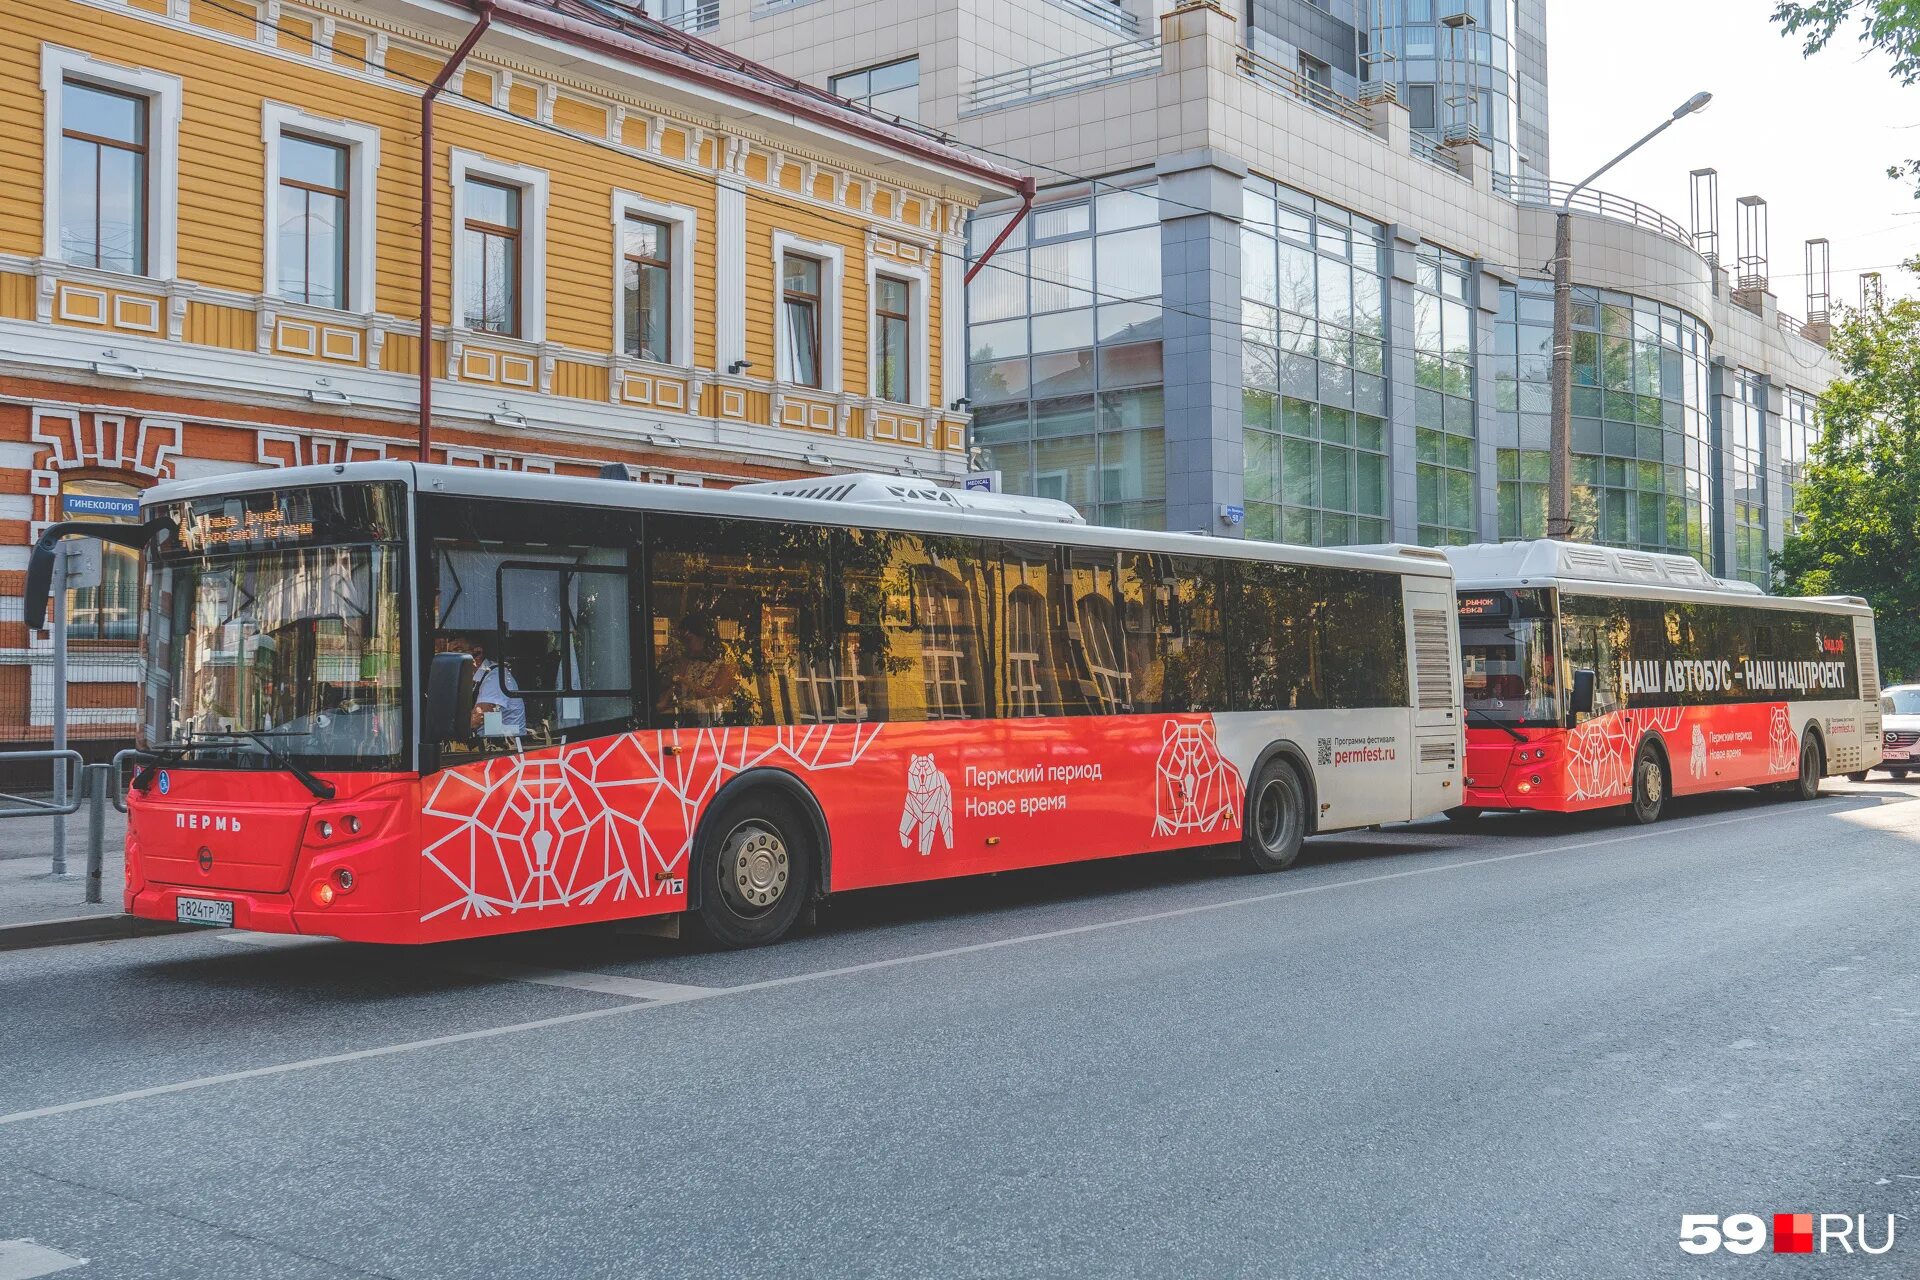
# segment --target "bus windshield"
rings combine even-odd
[[[323,532],[397,534],[389,511],[371,528],[358,510],[341,530],[338,506],[313,520],[314,491],[282,491],[261,508],[249,494],[239,512],[187,511],[181,523],[183,551],[161,556],[154,570],[145,743],[151,749],[197,744],[183,764],[271,768],[274,752],[315,769],[398,769],[406,766],[403,707],[402,545],[396,541],[296,545]]]
[[[1458,596],[1464,703],[1471,719],[1493,719],[1505,724],[1558,725],[1559,719],[1554,619],[1551,594],[1543,589],[1465,591]]]

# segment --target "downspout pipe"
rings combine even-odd
[[[479,18],[424,92],[421,105],[421,170],[419,259],[418,459],[422,464],[430,461],[431,445],[433,361],[432,342],[435,277],[434,235],[435,222],[434,141],[435,101],[494,20],[494,0],[475,0]]]
[[[963,278],[963,285],[970,285],[976,276],[995,255],[1010,236],[1022,223],[1030,212],[1036,195],[1037,187],[1035,179],[1029,175],[1021,179],[1019,187],[1022,203],[1015,215],[992,242],[984,253],[968,269]]]

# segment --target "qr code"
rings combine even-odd
[[[1331,767],[1333,760],[1333,740],[1328,737],[1320,737],[1317,741],[1318,763],[1321,767]]]

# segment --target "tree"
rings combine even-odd
[[[1808,57],[1826,48],[1843,26],[1857,18],[1859,41],[1892,57],[1894,74],[1902,85],[1910,87],[1920,81],[1920,0],[1811,0],[1807,3],[1779,0],[1772,19],[1781,24],[1787,34],[1804,36],[1803,50]],[[1916,198],[1920,198],[1920,160],[1911,160],[1889,167],[1888,176],[1916,182]]]
[[[1805,525],[1787,541],[1775,564],[1787,589],[1794,594],[1846,594],[1864,597],[1875,607],[1883,681],[1920,676],[1920,300],[1902,298],[1882,310],[1849,313],[1836,329],[1831,349],[1843,372],[1821,400],[1822,427],[1799,497],[1798,513]],[[1920,272],[1920,257],[1907,266]]]

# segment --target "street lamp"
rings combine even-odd
[[[1711,93],[1700,91],[1683,103],[1658,125],[1568,191],[1557,209],[1554,270],[1553,389],[1550,447],[1551,459],[1547,537],[1570,539],[1574,532],[1570,511],[1571,468],[1572,350],[1572,274],[1571,269],[1572,235],[1571,203],[1574,197],[1631,154],[1640,149],[1679,120],[1705,108],[1712,99]]]

